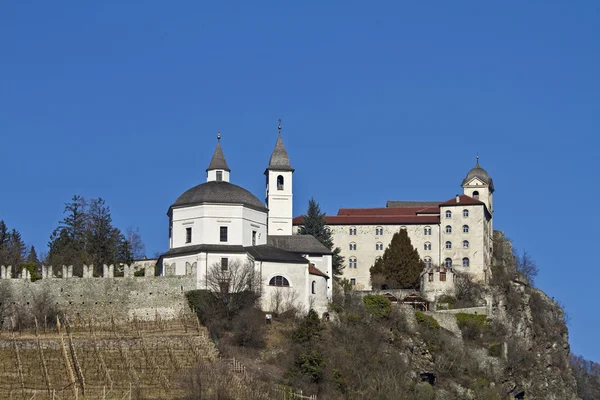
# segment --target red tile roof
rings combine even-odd
[[[459,198],[459,202],[456,201],[456,196],[451,199],[441,204],[440,206],[450,206],[471,205],[484,205],[486,204],[481,201],[473,198],[469,196],[463,194],[458,196]]]
[[[408,206],[369,208],[340,208],[336,216],[325,216],[326,224],[331,225],[380,225],[438,224],[439,222],[440,206],[482,205],[485,206],[483,202],[463,194],[459,196],[458,204],[455,197],[437,206],[416,206],[412,205]],[[293,225],[301,225],[303,218],[301,215],[293,219]]]
[[[439,216],[435,215],[393,215],[389,216],[381,215],[359,215],[339,216],[325,216],[326,223],[329,225],[361,225],[394,224],[398,225],[407,224],[435,224],[439,223]],[[293,218],[293,225],[301,225],[303,220],[302,216]]]
[[[309,264],[309,274],[321,276],[327,278],[325,279],[329,279],[329,276],[324,273],[315,267],[314,264]]]

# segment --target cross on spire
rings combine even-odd
[[[217,135],[217,139],[220,144],[220,142],[221,136],[220,131],[219,131]]]
[[[281,127],[282,120],[280,118],[278,121],[278,133],[281,134],[282,125]]]

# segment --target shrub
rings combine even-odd
[[[379,318],[387,318],[390,313],[392,308],[390,300],[383,296],[379,295],[368,295],[363,298],[364,304],[368,312],[373,316]]]
[[[256,348],[260,349],[265,347],[265,329],[264,314],[258,309],[252,308],[243,311],[233,320],[232,333],[233,344],[243,347]]]
[[[415,311],[415,315],[416,319],[419,324],[431,329],[440,329],[440,326],[438,322],[432,317],[423,313],[423,312],[419,311]]]
[[[459,328],[462,332],[463,338],[467,339],[474,340],[478,338],[483,334],[485,329],[488,327],[487,316],[483,315],[480,315],[461,313],[456,314],[457,323]]]
[[[295,363],[296,368],[304,375],[309,376],[312,382],[317,383],[321,381],[323,377],[324,371],[326,364],[324,359],[321,353],[315,349],[311,351],[300,354]]]
[[[306,343],[314,339],[319,337],[322,329],[319,318],[316,312],[312,308],[308,313],[302,320],[299,325],[292,333],[292,340],[296,343]]]
[[[446,295],[441,295],[437,300],[437,304],[446,304],[448,305],[448,309],[453,309],[456,302],[456,298],[452,296]]]
[[[488,354],[493,357],[501,357],[502,355],[503,343],[497,342],[493,342],[488,348]]]

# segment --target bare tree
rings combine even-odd
[[[132,255],[134,260],[140,260],[144,258],[146,254],[145,246],[142,240],[139,232],[139,228],[133,228],[131,227],[127,229],[126,235],[126,239],[129,244]]]
[[[235,314],[245,307],[255,305],[260,296],[261,282],[260,274],[256,271],[253,263],[249,261],[243,261],[236,259],[225,264],[219,263],[215,263],[210,266],[206,276],[207,287],[219,305],[223,307],[227,317],[231,318]]]
[[[532,286],[534,286],[534,279],[538,274],[539,270],[535,262],[527,252],[528,251],[523,251],[521,255],[515,252],[515,265],[517,272],[527,279],[528,283]]]

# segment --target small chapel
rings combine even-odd
[[[293,300],[298,308],[306,310],[312,308],[320,314],[325,313],[332,294],[332,252],[311,235],[293,235],[293,169],[283,142],[279,124],[276,143],[265,172],[266,178],[266,204],[247,190],[231,182],[231,170],[228,165],[218,135],[216,148],[206,171],[206,181],[182,193],[169,208],[167,214],[169,218],[169,249],[161,258],[160,275],[193,275],[196,280],[196,288],[210,290],[207,275],[216,268],[226,271],[235,263],[249,264],[260,277],[261,308],[266,311],[273,311],[272,303],[275,296]]]

